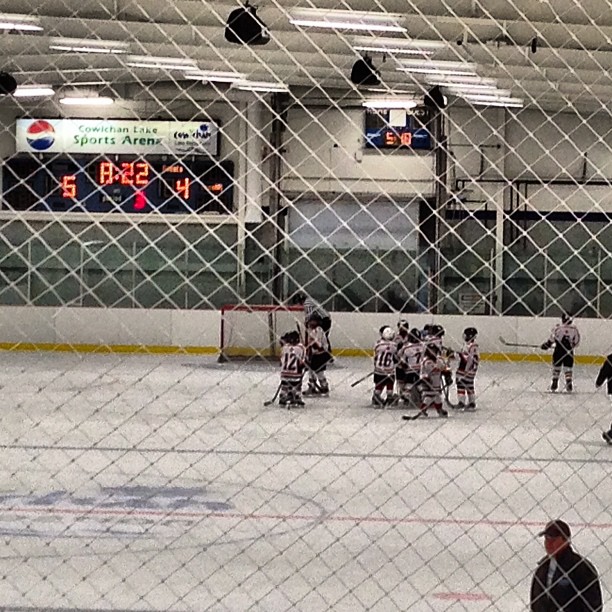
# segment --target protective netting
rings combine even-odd
[[[579,550],[595,563],[607,598],[611,578],[609,456],[600,430],[607,427],[608,403],[594,391],[597,360],[610,352],[607,320],[612,313],[611,264],[612,86],[612,4],[607,1],[459,0],[264,0],[255,14],[236,0],[80,0],[4,0],[0,9],[0,139],[1,171],[0,304],[3,409],[0,531],[4,536],[0,605],[9,609],[218,610],[516,610],[528,607],[531,578],[544,549],[534,537],[553,518],[569,522]],[[482,359],[476,379],[477,411],[450,410],[450,419],[401,420],[408,403],[371,410],[371,353],[381,327],[401,320],[420,330],[433,323],[445,326],[444,346],[460,352],[465,327],[476,327]],[[311,299],[324,320],[329,313],[334,363],[328,366],[329,397],[308,398],[306,408],[288,411],[277,406],[278,366],[254,359],[279,355],[281,335],[297,329],[302,337]],[[573,374],[574,393],[549,394],[552,372],[540,348],[563,313],[573,317],[582,337]],[[558,577],[564,597],[579,579]],[[250,39],[253,44],[230,43],[225,35]],[[454,386],[446,402],[457,404]]]

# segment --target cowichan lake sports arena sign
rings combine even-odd
[[[47,119],[18,119],[16,126],[16,149],[18,153],[60,153],[133,154],[162,155],[167,154],[217,156],[219,152],[219,125],[214,121],[162,121]]]

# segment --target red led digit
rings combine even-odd
[[[396,138],[394,133],[390,131],[386,131],[384,134],[385,145],[388,146],[394,146],[396,143]]]
[[[175,190],[179,196],[181,196],[184,200],[188,200],[190,196],[191,182],[191,178],[185,178],[183,179],[177,179],[175,182]]]
[[[411,146],[412,142],[412,133],[410,132],[403,132],[401,135],[401,144],[404,146]]]
[[[139,186],[144,186],[148,185],[149,180],[150,168],[149,164],[145,162],[137,162],[133,164],[134,178],[134,185]]]
[[[114,183],[115,175],[115,168],[113,162],[100,162],[98,170],[98,181],[100,185],[111,185]]]
[[[120,180],[120,184],[130,186],[134,185],[134,164],[127,162],[122,162],[121,165]]]
[[[61,177],[62,198],[67,199],[75,199],[77,194],[76,179],[76,175],[65,175]]]

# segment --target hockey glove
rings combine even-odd
[[[550,341],[546,341],[541,345],[541,349],[543,350],[547,350],[551,348],[552,344]]]

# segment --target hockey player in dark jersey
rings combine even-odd
[[[302,380],[304,371],[306,354],[306,349],[300,341],[299,333],[296,331],[291,331],[283,335],[281,339],[282,346],[280,359],[281,371],[281,386],[279,400],[280,405],[291,405],[304,406],[301,393]]]
[[[456,383],[458,400],[457,409],[462,409],[471,411],[476,409],[475,392],[475,387],[474,383],[479,364],[479,348],[476,342],[477,330],[473,327],[467,327],[463,333],[463,338],[465,342],[463,349],[458,353],[459,363],[456,375]]]
[[[607,381],[607,394],[612,402],[612,354],[609,354],[600,369],[595,383],[597,388],[600,388]],[[612,445],[612,423],[610,429],[602,434],[603,439],[609,444]]]
[[[554,346],[552,362],[552,380],[550,390],[554,392],[558,390],[558,383],[562,368],[565,370],[565,387],[567,392],[573,392],[573,379],[574,349],[580,344],[580,335],[570,316],[564,313],[561,318],[561,323],[554,327],[548,340],[541,345],[542,350],[547,350]]]
[[[383,326],[379,331],[381,337],[377,342],[374,348],[374,376],[373,374],[375,388],[372,398],[372,404],[376,407],[381,407],[395,403],[396,399],[393,391],[395,383],[395,371],[397,360],[397,346],[394,341],[395,333],[391,327]],[[383,392],[387,393],[383,398]]]

